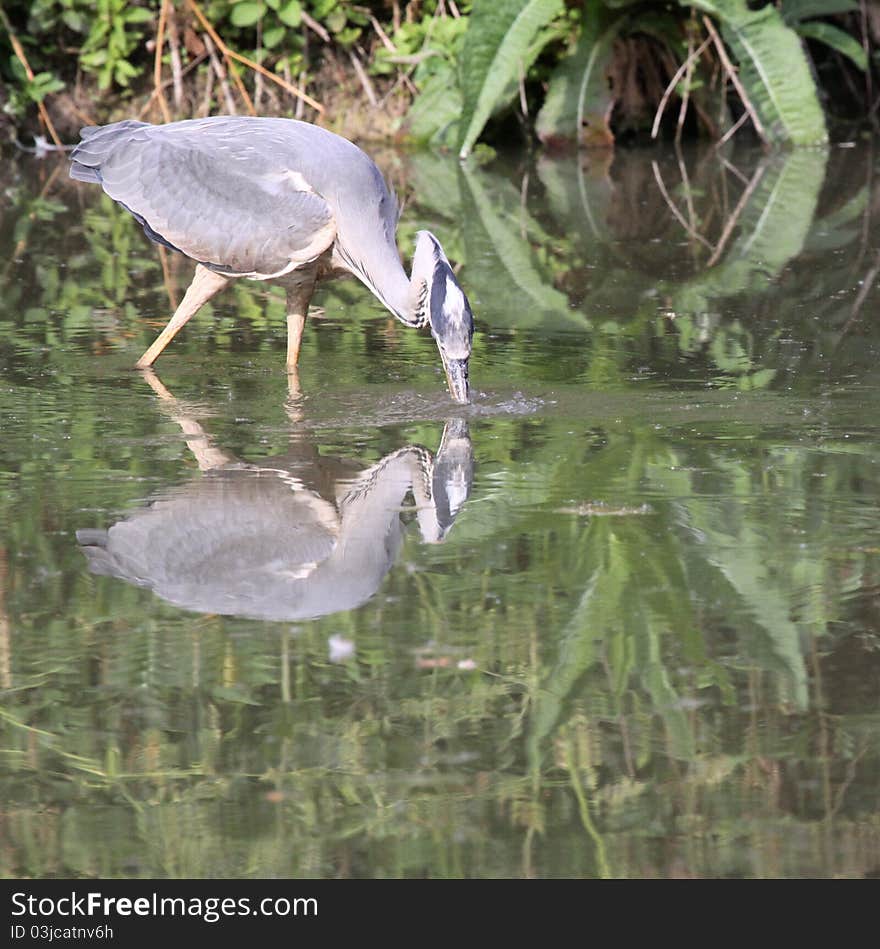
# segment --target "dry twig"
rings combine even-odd
[[[162,83],[162,59],[169,4],[170,0],[162,0],[157,30],[154,61],[154,89],[156,93],[155,97],[159,104],[163,119],[166,123],[171,121],[171,117],[167,102],[165,98]]]
[[[325,43],[331,43],[331,38],[325,27],[308,14],[306,11],[302,11],[301,17],[302,23],[318,35]]]
[[[181,72],[181,79],[203,62],[208,57],[208,53],[206,52],[199,55],[186,66]],[[158,90],[155,86],[146,102],[139,112],[139,118],[143,118],[151,108],[155,99],[158,94]],[[174,83],[174,78],[163,80],[161,85],[161,89],[166,89]],[[95,124],[91,120],[87,124]],[[209,76],[213,74],[209,70]]]
[[[256,113],[252,102],[234,66],[233,60],[242,64],[268,78],[285,89],[294,96],[303,100],[320,114],[324,113],[324,107],[314,99],[301,90],[286,81],[259,64],[228,47],[218,35],[194,0],[187,0],[188,4],[199,19],[206,31],[230,65],[230,72],[248,109],[252,115]]]
[[[693,56],[693,41],[692,36],[689,31],[688,40],[688,47],[687,68],[685,76],[685,85],[681,101],[674,142],[678,145],[680,144],[684,122],[686,117],[690,96],[691,83],[695,64],[695,60]]]
[[[654,176],[663,198],[673,214],[688,234],[708,248],[712,248],[711,243],[692,227],[684,217],[670,197],[667,191],[660,172],[657,161],[652,161],[652,165]]]
[[[348,54],[358,78],[370,104],[374,109],[378,107],[378,100],[372,83],[362,65],[359,58],[353,50],[349,50]]]
[[[739,119],[732,125],[716,144],[716,149],[722,147],[736,132],[746,120],[749,116],[748,112],[743,112]]]
[[[227,63],[227,68],[250,115],[255,115],[256,111],[252,101],[239,75],[233,60],[242,59],[247,65],[256,66],[227,47],[195,0],[186,0],[188,5],[199,21],[206,32],[223,56]]]
[[[20,42],[9,21],[4,9],[0,5],[0,20],[7,32],[15,55],[23,67],[29,81],[33,82],[35,77]],[[42,122],[56,146],[63,147],[62,143],[42,101],[38,101],[37,105],[39,114]]]
[[[180,52],[180,41],[176,17],[171,13],[168,24],[168,36],[175,109],[178,114],[183,113],[184,103],[184,93],[182,79],[184,74]]]
[[[862,285],[853,304],[850,315],[843,329],[843,334],[847,333],[852,325],[857,319],[865,301],[875,282],[880,271],[880,251],[876,256],[874,266],[870,268],[862,281]]]
[[[669,99],[677,84],[709,45],[711,38],[707,38],[699,47],[688,56],[675,73],[666,88],[656,111],[651,134],[653,139],[657,137],[661,120]]]
[[[768,137],[755,109],[747,95],[734,67],[729,58],[723,43],[718,34],[710,18],[704,14],[703,20],[716,48],[724,69],[730,78],[740,97],[744,107],[749,115],[757,133],[764,143],[768,143]]]
[[[720,258],[741,214],[764,174],[766,166],[762,163],[756,170],[740,198],[725,226],[719,241],[706,265],[707,269],[712,267]]]
[[[226,72],[217,55],[215,44],[208,34],[204,34],[203,40],[207,49],[212,69],[220,85],[226,104],[226,108],[229,113],[234,115],[238,113],[226,77]]]

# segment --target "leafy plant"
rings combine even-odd
[[[19,78],[19,85],[11,88],[8,102],[4,106],[6,113],[18,117],[25,114],[29,106],[43,101],[46,96],[52,93],[61,91],[66,85],[50,72],[38,72],[30,80],[18,62],[15,60],[14,71]]]
[[[858,12],[859,4],[854,0],[783,0],[779,8],[782,19],[802,37],[820,42],[848,57],[859,70],[868,71],[868,59],[864,48],[855,38],[836,25],[826,22],[817,22],[817,18]]]
[[[126,88],[139,71],[130,60],[131,54],[143,39],[143,29],[130,30],[129,27],[142,27],[153,20],[154,12],[146,8],[131,5],[128,0],[98,0],[95,17],[80,56],[80,61],[85,69],[97,75],[99,88],[107,90],[113,84]]]
[[[618,35],[649,35],[683,65],[679,74],[679,92],[697,93],[705,82],[698,75],[683,82],[688,57],[702,37],[690,46],[685,43],[685,16],[696,10],[711,17],[723,36],[726,50],[714,51],[709,42],[702,43],[695,57],[721,58],[724,71],[742,94],[742,105],[753,117],[759,134],[766,142],[795,145],[811,145],[827,141],[828,134],[816,84],[802,41],[806,38],[822,42],[850,59],[862,71],[870,66],[862,44],[841,26],[816,18],[850,14],[858,7],[852,0],[787,0],[778,8],[769,2],[754,10],[745,0],[681,0],[678,14],[666,4],[618,0],[588,0],[583,5],[578,40],[559,60],[536,125],[542,141],[579,140],[607,144],[611,137],[607,122],[612,102],[606,86],[616,53],[614,42]],[[459,150],[463,158],[469,153],[491,114],[514,100],[517,75],[522,76],[550,34],[542,33],[560,10],[549,0],[508,0],[497,4],[477,4],[471,17],[461,56],[462,121],[460,125]],[[618,99],[626,96],[626,90],[616,89]]]
[[[772,142],[785,142],[795,145],[811,145],[827,141],[827,131],[816,89],[800,39],[785,23],[775,7],[768,4],[756,10],[751,10],[745,0],[687,0],[689,5],[713,15],[721,22],[723,35],[739,63],[741,80],[752,104],[760,116],[767,139]]]
[[[549,85],[546,98],[536,120],[536,132],[544,144],[560,139],[564,142],[573,138],[582,143],[609,144],[614,140],[607,123],[610,117],[611,100],[606,77],[613,53],[613,43],[624,23],[624,17],[609,14],[601,0],[586,0],[580,36],[572,51],[562,58],[555,70]]]
[[[543,29],[562,12],[562,0],[500,0],[490,3],[478,3],[472,12],[462,51],[462,90],[463,106],[459,154],[461,158],[467,157],[496,106],[509,100],[519,78],[530,66],[543,44],[541,37]]]
[[[457,75],[468,18],[448,16],[405,22],[392,35],[394,51],[380,44],[373,59],[371,71],[374,75],[389,77],[402,68],[409,66],[413,82],[418,90],[404,121],[404,131],[411,140],[455,147],[462,110],[462,98]]]

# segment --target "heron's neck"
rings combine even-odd
[[[399,260],[395,260],[394,265],[386,267],[381,274],[381,279],[374,280],[371,275],[360,275],[364,280],[394,315],[403,323],[412,327],[419,327],[425,325],[427,311],[426,304],[427,284],[423,277],[417,274],[414,266],[412,279],[408,276]]]
[[[424,281],[411,281],[401,266],[400,272],[393,281],[384,280],[381,287],[377,287],[377,294],[396,317],[405,324],[411,327],[419,327],[425,324],[426,309],[424,304],[426,293]]]
[[[413,260],[411,276],[407,276],[394,245],[390,246],[383,243],[381,246],[370,248],[369,260],[348,261],[349,269],[359,277],[400,321],[411,327],[421,327],[427,323],[427,297],[434,262],[428,247],[419,242]]]

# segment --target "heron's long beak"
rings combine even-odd
[[[453,399],[460,403],[467,403],[469,399],[468,364],[468,358],[458,359],[447,356],[441,348],[440,353],[447,380],[450,393]]]

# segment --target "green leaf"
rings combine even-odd
[[[742,390],[753,390],[768,387],[777,375],[777,370],[774,368],[763,368],[749,375],[741,377],[737,382],[737,387]]]
[[[279,9],[278,14],[279,19],[287,26],[294,28],[300,25],[302,18],[302,7],[299,0],[290,0],[283,8]]]
[[[797,32],[803,37],[813,39],[834,49],[851,60],[864,73],[868,67],[868,60],[864,49],[858,41],[841,29],[831,24],[822,22],[801,23],[797,28]]]
[[[125,12],[124,17],[125,22],[129,24],[133,24],[151,22],[154,18],[154,13],[150,10],[140,7],[132,7]]]
[[[551,79],[544,105],[537,116],[536,125],[537,135],[544,144],[565,141],[580,141],[587,136],[595,145],[594,138],[599,137],[605,145],[613,142],[606,118],[611,99],[606,77],[606,67],[610,61],[613,42],[623,21],[620,17],[608,24],[607,17],[602,17],[602,4],[594,3],[585,9],[582,32],[574,51],[560,62]]]
[[[51,73],[43,71],[45,72],[36,73],[31,81],[34,87],[42,87],[47,86],[57,81]]]
[[[113,78],[116,83],[121,86],[128,86],[129,80],[137,75],[137,69],[126,60],[118,60],[115,64],[113,71]]]
[[[264,31],[262,39],[265,49],[272,49],[279,45],[283,40],[287,33],[287,28],[283,26],[277,26]]]
[[[346,13],[343,9],[337,8],[332,11],[326,18],[324,22],[329,31],[333,33],[339,33],[344,29],[347,23],[347,17]]]
[[[27,93],[30,99],[35,102],[41,102],[47,95],[64,89],[64,83],[48,72],[42,72],[35,75],[34,78],[28,85]]]
[[[86,33],[88,30],[88,25],[85,17],[82,12],[75,10],[65,10],[61,16],[62,21],[71,31],[79,33]]]
[[[859,7],[857,0],[782,0],[779,10],[783,20],[789,25],[793,25],[799,22],[810,18],[827,16],[857,11]]]
[[[467,157],[505,91],[516,80],[532,42],[541,30],[563,10],[562,0],[484,0],[475,4],[464,39],[461,58],[462,70],[463,113],[461,120],[462,135],[459,145],[459,158]]]
[[[95,68],[104,65],[107,60],[107,53],[106,49],[101,49],[80,56],[80,62],[84,65],[90,68]]]
[[[431,142],[436,145],[452,144],[457,138],[457,129],[462,107],[460,92],[455,83],[451,68],[447,66],[430,78],[420,90],[405,119],[405,128],[408,135],[417,142]]]
[[[250,2],[250,0],[235,5],[232,9],[230,16],[230,21],[234,26],[241,27],[248,27],[253,25],[266,13],[266,6],[261,2]]]
[[[828,134],[809,63],[800,37],[783,22],[777,9],[771,3],[755,11],[750,10],[745,0],[678,0],[681,5],[702,10],[720,21],[724,38],[739,64],[739,75],[748,97],[759,117],[768,142],[796,145],[812,145],[827,142]]]
[[[344,48],[350,48],[357,40],[361,36],[362,28],[358,26],[349,26],[336,34],[335,41]]]

